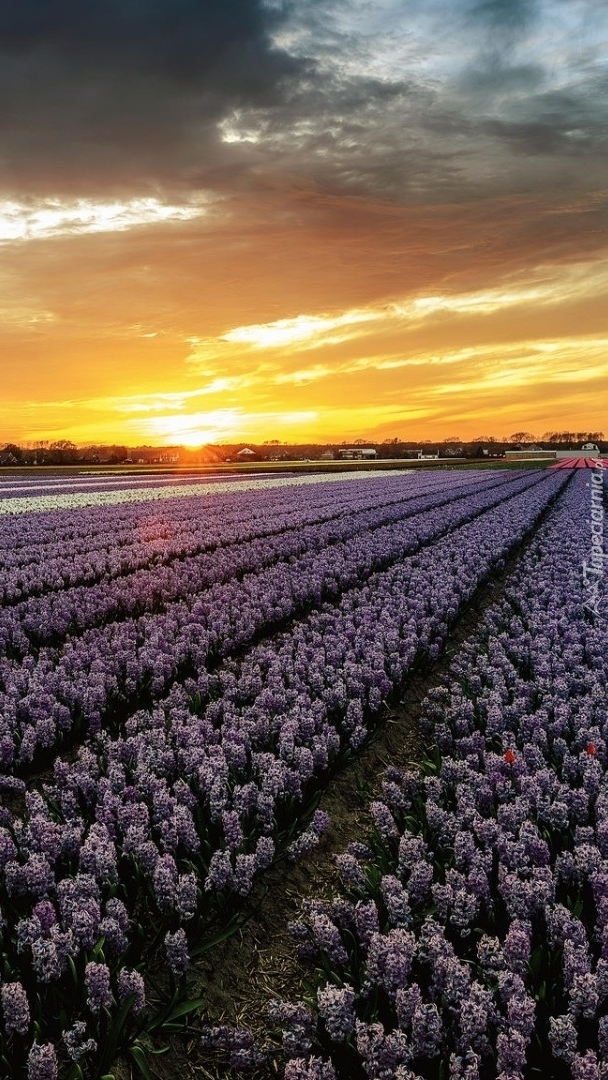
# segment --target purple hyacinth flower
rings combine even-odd
[[[134,1014],[140,1013],[145,1006],[145,989],[144,980],[141,974],[134,970],[123,968],[120,972],[117,979],[118,997],[122,1005],[132,997],[132,1010]]]
[[[58,1076],[58,1064],[57,1055],[54,1047],[51,1043],[41,1044],[34,1042],[29,1052],[27,1060],[27,1072],[28,1080],[57,1080]]]
[[[13,1032],[23,1035],[28,1029],[30,1022],[30,1010],[26,991],[19,981],[3,984],[0,990],[5,1031],[8,1036]]]
[[[169,965],[174,974],[178,979],[183,977],[189,969],[190,961],[187,938],[184,930],[181,928],[173,933],[168,932],[165,937],[165,949]]]
[[[109,1009],[112,1005],[113,999],[110,987],[110,971],[106,964],[91,962],[85,966],[85,984],[88,993],[87,1003],[92,1013],[98,1013],[103,1008]]]
[[[327,1032],[332,1040],[336,1042],[342,1042],[353,1032],[356,1018],[354,1011],[355,994],[353,988],[349,985],[339,988],[328,984],[317,991],[317,998],[319,1013],[325,1024]]]

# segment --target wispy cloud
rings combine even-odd
[[[42,199],[23,202],[8,200],[0,201],[0,243],[43,239],[90,233],[125,231],[139,226],[188,221],[205,215],[209,209],[209,199],[201,199],[181,205],[163,202],[155,198],[135,198],[124,201],[106,201],[81,199],[71,200]]]
[[[521,313],[559,306],[608,294],[608,270],[600,263],[594,266],[583,264],[558,268],[539,266],[536,271],[514,276],[504,284],[489,288],[460,292],[411,295],[403,299],[329,314],[303,314],[290,318],[234,327],[213,338],[190,340],[192,349],[187,359],[192,366],[213,371],[215,360],[220,364],[234,363],[236,356],[252,351],[268,354],[268,362],[240,377],[255,381],[259,378],[274,380],[278,385],[314,381],[339,372],[351,372],[355,367],[375,366],[386,369],[416,363],[415,357],[392,355],[386,356],[352,357],[290,369],[283,360],[314,349],[329,349],[384,334],[407,333],[423,325],[431,327],[446,319],[481,319],[519,309]],[[276,351],[283,358],[274,367],[270,356]]]
[[[46,327],[56,320],[56,316],[52,311],[39,309],[33,306],[16,303],[10,306],[0,306],[0,322],[5,326],[21,327],[28,330]]]
[[[353,310],[333,316],[300,315],[263,324],[257,324],[239,327],[230,330],[221,336],[221,340],[232,343],[250,345],[259,349],[285,348],[293,345],[312,346],[321,339],[327,341],[328,334],[333,342],[344,341],[354,328],[376,321],[379,315],[372,310]]]

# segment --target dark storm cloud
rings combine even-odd
[[[164,74],[177,81],[207,82],[211,72],[220,72],[225,61],[234,86],[242,80],[241,68],[229,62],[231,57],[240,52],[255,54],[264,63],[262,74],[271,86],[282,69],[280,59],[269,50],[268,34],[280,21],[280,9],[271,8],[257,0],[208,0],[203,4],[194,0],[86,0],[26,0],[0,9],[0,43],[5,51],[23,55],[39,49],[59,54],[71,64],[80,58],[126,74],[135,70]]]
[[[567,187],[595,179],[603,159],[605,85],[599,83],[603,63],[594,42],[595,27],[607,22],[594,0],[553,0],[553,6],[534,0],[383,0],[368,4],[337,0],[54,0],[25,0],[0,6],[0,189],[25,195],[170,192],[172,200],[204,187],[228,193],[265,184],[270,173],[300,176],[335,193],[343,191],[397,200],[444,199],[538,190],[548,182],[541,157],[561,160],[560,183]],[[593,167],[577,171],[574,151],[599,156]]]
[[[214,156],[221,159],[213,124],[227,109],[241,102],[269,106],[281,96],[283,84],[307,65],[272,46],[271,33],[279,26],[287,8],[252,0],[89,0],[27,0],[0,8],[0,182],[6,188],[37,191],[87,188],[125,183],[132,178],[161,182]]]

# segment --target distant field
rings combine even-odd
[[[425,470],[471,468],[496,468],[500,469],[543,468],[549,463],[545,460],[511,461],[504,459],[485,459],[445,458],[434,460],[427,460],[395,458],[391,459],[336,461],[317,460],[273,462],[269,461],[247,462],[225,462],[217,464],[184,465],[156,465],[130,464],[124,465],[0,466],[0,479],[5,476],[46,478],[56,476],[123,476],[206,475],[217,476],[273,474],[286,472],[347,473],[361,471],[389,471],[405,469]]]

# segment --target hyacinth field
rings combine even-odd
[[[152,1050],[194,1016],[210,1054],[223,1047],[230,1069],[270,1070],[269,1051],[246,1031],[205,1025],[205,1002],[188,1000],[188,980],[198,958],[237,925],[242,906],[265,869],[311,850],[329,823],[317,804],[322,788],[365,744],[414,673],[431,673],[482,585],[508,575],[482,620],[423,703],[425,752],[415,770],[389,769],[371,807],[375,828],[337,856],[343,893],[309,902],[292,929],[302,957],[304,1000],[272,1004],[285,1080],[515,1078],[608,1077],[608,795],[607,616],[604,565],[604,471],[596,469],[339,474],[238,480],[96,478],[0,481],[0,1076],[33,1080],[92,1080],[113,1075],[118,1059],[148,1077],[155,1074]]]

